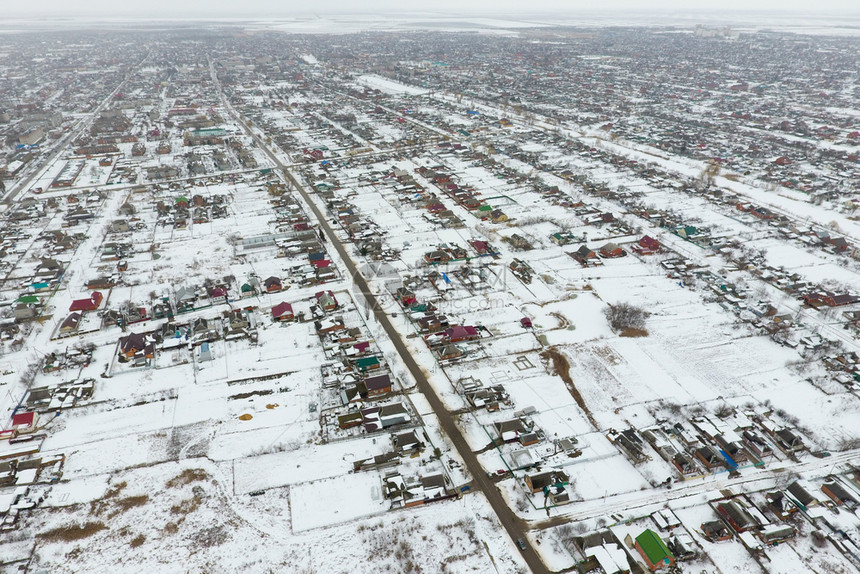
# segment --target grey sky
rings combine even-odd
[[[534,0],[322,0],[307,1],[285,0],[28,0],[21,2],[10,0],[0,0],[0,10],[8,17],[101,17],[105,18],[129,16],[214,18],[221,17],[286,17],[312,14],[321,15],[336,13],[422,12],[440,15],[447,13],[472,15],[497,16],[503,13],[514,14],[555,12],[569,14],[581,11],[589,12],[611,10],[643,12],[654,11],[765,11],[818,13],[823,12],[857,14],[860,10],[860,3],[856,0],[738,0],[653,0],[647,3],[640,0]]]

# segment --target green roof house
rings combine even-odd
[[[647,529],[635,538],[635,546],[645,561],[649,569],[653,571],[673,565],[675,561],[674,557],[663,541],[654,531]]]
[[[356,360],[355,364],[358,370],[362,372],[365,372],[369,370],[376,369],[380,367],[379,359],[375,356],[371,356],[367,357],[363,357]]]
[[[699,235],[699,230],[694,226],[687,225],[677,229],[676,234],[681,237],[688,240],[694,237]]]

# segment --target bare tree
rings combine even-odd
[[[603,311],[612,329],[616,331],[623,331],[626,329],[644,329],[647,316],[647,312],[643,309],[628,303],[620,303],[608,307]]]

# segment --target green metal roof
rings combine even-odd
[[[673,556],[661,538],[656,533],[649,529],[645,529],[640,535],[636,537],[635,541],[646,555],[651,564],[657,564],[665,560],[674,558]]]
[[[191,131],[192,136],[222,136],[227,134],[226,130],[222,128],[217,128],[212,127],[208,128],[203,128]]]
[[[372,357],[367,357],[361,358],[356,361],[356,365],[360,368],[364,368],[375,365],[379,364],[378,358],[374,356],[370,356]]]

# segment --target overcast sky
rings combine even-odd
[[[637,11],[720,11],[839,12],[854,14],[860,12],[860,0],[654,0],[647,2],[638,0],[490,0],[237,0],[0,0],[0,11],[7,16],[67,17],[71,16],[86,17],[96,16],[105,18],[131,16],[164,17],[284,17],[314,14],[321,16],[334,13],[424,12],[441,15],[447,12],[490,17],[518,13],[523,14],[557,12],[571,15],[579,11],[612,10]]]

